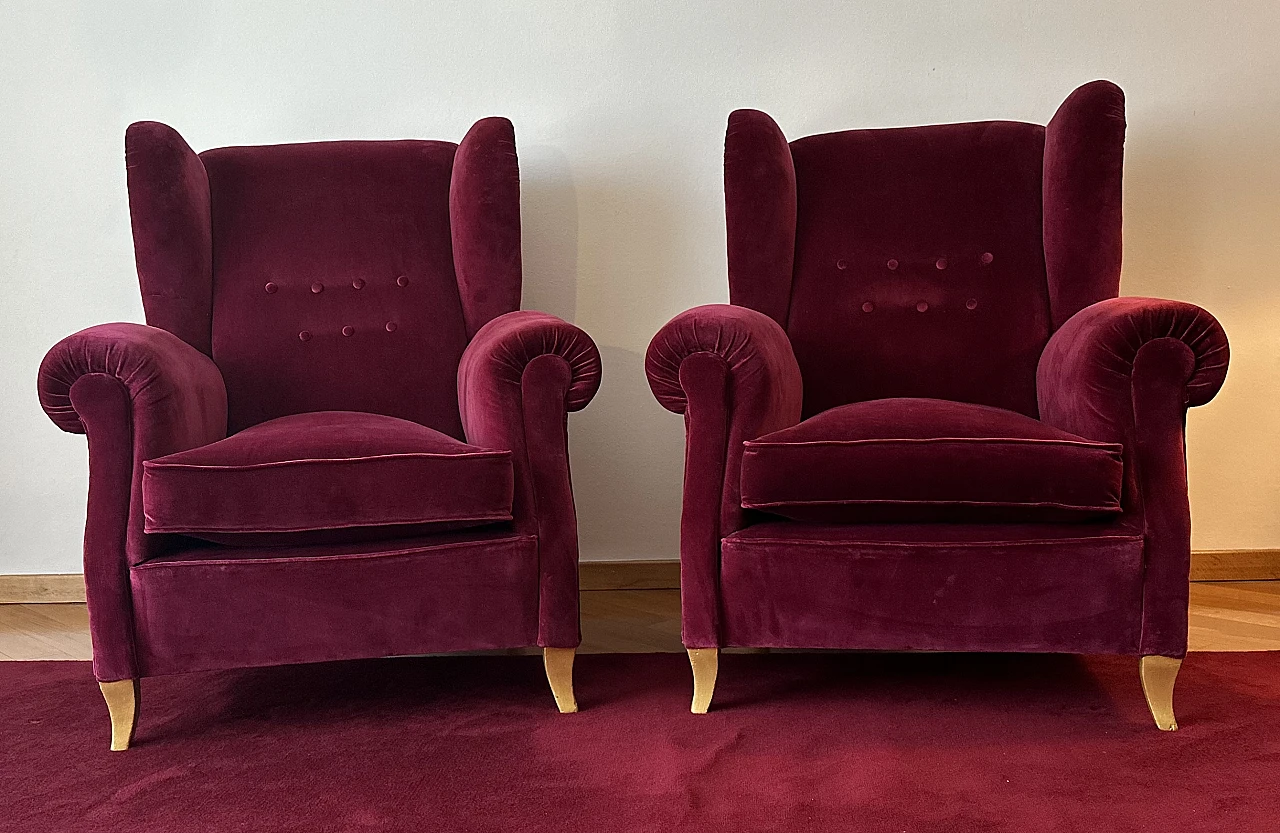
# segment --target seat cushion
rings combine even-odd
[[[511,520],[514,476],[509,451],[478,448],[414,422],[386,416],[343,411],[326,411],[286,416],[255,425],[216,443],[144,462],[143,485],[146,533],[181,533],[222,543],[271,545],[369,538],[469,527]]]
[[[796,520],[829,523],[943,521],[999,521],[1088,520],[1119,514],[1123,474],[1122,445],[1089,441],[1020,414],[993,407],[930,399],[897,398],[867,401],[833,408],[793,426],[746,443],[742,468],[742,505]]]

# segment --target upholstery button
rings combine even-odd
[[[311,285],[311,293],[318,294],[322,292],[324,288],[323,284],[319,282],[316,282]]]
[[[898,259],[889,259],[886,265],[889,270],[897,270],[899,265]]]
[[[264,287],[265,292],[268,294],[273,294],[277,292],[278,286],[273,282],[267,282]]]
[[[966,308],[970,310],[974,310],[978,305],[977,300],[970,298],[966,303]]]
[[[862,309],[864,313],[870,313],[874,311],[874,304],[870,302],[866,302],[862,305]]]
[[[842,270],[846,270],[848,266],[847,260],[841,259],[836,261],[836,265],[837,269]]]
[[[398,325],[394,322],[386,322],[385,328],[388,333],[395,332]]]
[[[362,278],[357,278],[352,281],[352,287],[357,290],[362,289],[366,283]]]
[[[924,301],[920,301],[916,306],[916,310],[921,313],[926,312],[929,308],[928,303]]]
[[[300,332],[298,336],[301,341],[306,342],[312,339],[312,334],[308,331],[305,330]]]
[[[354,334],[354,329],[351,325],[347,325],[342,328],[341,332],[343,336],[350,336]]]
[[[944,256],[943,258],[938,258],[935,264],[938,270],[945,270],[947,267],[947,260]]]
[[[409,282],[408,278],[404,275],[400,275],[396,280],[397,285],[401,287],[407,286]]]
[[[985,252],[980,256],[980,260],[983,265],[990,265],[993,261],[993,254],[989,252]]]

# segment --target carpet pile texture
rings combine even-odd
[[[1159,733],[1146,712],[1134,658],[1068,656],[815,654],[723,655],[713,712],[701,717],[687,712],[692,680],[683,655],[602,655],[577,658],[578,715],[556,714],[537,656],[414,658],[196,674],[144,680],[136,747],[124,753],[108,752],[108,718],[87,663],[0,662],[0,830],[28,831],[504,831],[736,831],[909,831],[913,833],[1067,831],[1280,831],[1280,653],[1192,654],[1183,666],[1175,696],[1180,732]]]

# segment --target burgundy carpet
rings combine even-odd
[[[536,656],[405,659],[188,675],[143,681],[143,712],[134,749],[120,754],[107,751],[107,718],[87,663],[0,663],[0,830],[29,831],[554,831],[558,833],[629,831],[1057,831],[1280,831],[1280,653],[1191,655],[1176,689],[1180,732],[1159,733],[1145,711],[1134,659],[1030,656],[778,654],[724,656],[713,713],[689,715],[690,676],[682,655],[585,656],[578,659],[577,687],[582,713],[556,714]]]

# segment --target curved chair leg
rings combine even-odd
[[[718,671],[718,648],[687,648],[694,679],[694,693],[690,711],[695,714],[704,714],[708,711],[714,692]]]
[[[1159,729],[1165,731],[1173,731],[1178,729],[1173,708],[1173,696],[1175,681],[1183,660],[1155,655],[1140,657],[1140,676],[1143,690],[1151,713]]]
[[[560,713],[573,713],[579,711],[573,689],[572,671],[576,648],[558,648],[544,647],[543,651],[544,667],[556,703]]]
[[[133,739],[138,719],[140,696],[139,682],[136,678],[110,682],[100,682],[99,686],[108,707],[111,723],[111,741],[110,750],[121,751],[128,749]]]

